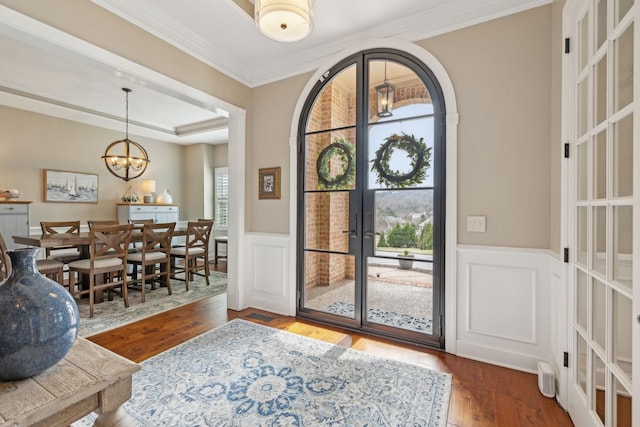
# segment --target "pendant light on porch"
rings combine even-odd
[[[375,87],[377,98],[377,116],[382,118],[383,117],[388,117],[392,116],[393,102],[394,102],[395,86],[387,81],[387,63],[385,60],[384,65],[384,82],[381,84]]]
[[[139,177],[144,173],[150,160],[146,151],[141,145],[129,139],[128,134],[129,121],[128,112],[128,95],[132,90],[128,88],[121,88],[126,94],[126,132],[125,139],[116,141],[112,143],[106,148],[105,153],[101,158],[103,159],[107,168],[113,175],[126,181]]]

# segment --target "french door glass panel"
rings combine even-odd
[[[569,133],[575,148],[573,160],[574,181],[571,225],[575,252],[572,277],[575,305],[572,331],[574,350],[569,401],[569,412],[584,422],[583,414],[592,413],[588,420],[595,426],[631,426],[633,356],[632,351],[633,261],[633,217],[634,213],[633,174],[633,150],[634,26],[631,12],[634,6],[631,0],[585,0],[572,3],[583,5],[583,9],[575,14],[573,30],[577,48],[573,58],[575,62],[572,74],[574,127]]]

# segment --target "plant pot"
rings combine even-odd
[[[71,348],[77,337],[79,325],[79,314],[77,304],[63,286],[39,273],[36,266],[37,248],[26,248],[7,252],[11,260],[12,270],[10,275],[0,286],[0,381],[12,381],[37,375],[59,362]]]
[[[413,262],[413,256],[403,256],[398,260],[399,262],[399,268],[401,269],[408,270],[412,268]]]

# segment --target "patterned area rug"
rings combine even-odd
[[[147,288],[145,295],[145,302],[141,303],[141,292],[133,288],[128,291],[129,307],[125,308],[122,299],[116,295],[111,302],[106,300],[94,306],[94,317],[89,319],[89,303],[84,301],[79,302],[80,322],[79,335],[86,337],[134,322],[146,317],[165,311],[208,297],[217,295],[226,292],[227,284],[227,274],[219,272],[210,272],[210,286],[207,286],[204,277],[196,276],[189,284],[189,291],[185,291],[185,285],[183,281],[172,280],[172,295],[168,295],[166,287],[154,289]]]
[[[137,426],[402,426],[446,427],[452,376],[418,366],[381,358],[239,319],[236,319],[143,362],[141,371],[133,375],[133,396],[123,407]],[[96,415],[91,415],[73,425],[78,426],[90,425]]]
[[[369,322],[381,324],[419,332],[423,332],[428,334],[432,334],[432,319],[428,319],[423,317],[416,317],[406,314],[392,312],[374,308],[369,308],[367,312],[367,319]],[[327,312],[340,315],[345,317],[354,318],[354,304],[341,302],[335,302],[327,306],[325,310]]]

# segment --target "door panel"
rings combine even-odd
[[[633,134],[634,112],[633,94],[634,82],[634,2],[629,0],[577,0],[566,2],[565,17],[577,49],[568,58],[571,86],[567,90],[571,117],[566,123],[567,135],[573,146],[570,171],[574,174],[569,181],[575,184],[570,190],[571,200],[568,222],[571,246],[575,248],[575,254],[570,265],[571,289],[575,303],[571,325],[573,352],[568,393],[569,411],[575,424],[587,426],[630,426],[639,423],[638,402],[632,397],[638,385],[632,383],[634,349],[638,349],[639,337],[632,334],[634,325],[633,306],[639,290],[634,288],[634,248],[639,247],[634,235],[634,217],[639,218],[636,209],[638,197],[633,194],[634,139]]]
[[[301,120],[304,131],[298,165],[303,174],[299,179],[298,207],[302,269],[297,273],[300,296],[298,315],[390,337],[443,347],[444,341],[441,332],[443,282],[444,190],[443,170],[444,158],[444,110],[439,102],[442,93],[431,79],[428,71],[406,56],[386,51],[355,54],[327,72],[312,91]]]

